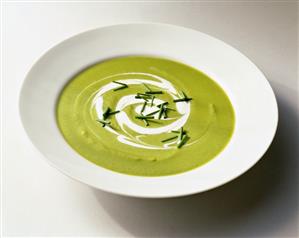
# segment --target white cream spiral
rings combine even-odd
[[[118,141],[125,144],[146,149],[170,149],[175,146],[176,142],[171,142],[165,143],[160,146],[148,144],[139,139],[146,135],[154,135],[166,133],[169,133],[173,130],[177,130],[184,126],[187,121],[190,114],[190,103],[185,102],[175,103],[176,111],[180,114],[180,118],[170,124],[163,126],[154,128],[150,127],[145,127],[138,125],[131,120],[124,110],[128,106],[138,104],[135,108],[137,115],[141,111],[143,99],[135,99],[136,94],[123,96],[117,103],[115,109],[121,111],[115,115],[115,119],[121,130],[116,130],[112,127],[106,126],[104,128],[117,136]],[[178,99],[179,94],[173,85],[165,79],[159,76],[147,73],[133,72],[129,73],[116,74],[105,78],[104,79],[125,75],[127,76],[131,75],[137,76],[140,78],[127,78],[123,80],[118,80],[116,81],[127,85],[132,85],[145,84],[151,86],[157,87],[170,95],[174,99]],[[103,119],[104,107],[104,94],[119,87],[116,83],[110,82],[99,89],[92,102],[92,106],[94,106],[97,114],[98,119]],[[144,110],[144,115],[146,115],[160,108],[156,106],[164,102],[162,99],[155,98],[153,107],[146,106]],[[125,126],[136,132],[139,136],[132,136],[125,128]],[[143,78],[143,76],[150,77],[156,81]],[[170,120],[173,118],[162,118],[159,120]],[[154,119],[158,119],[158,115],[156,114]]]

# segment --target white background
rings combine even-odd
[[[299,179],[298,122],[298,79],[297,75],[298,25],[297,13],[298,9],[296,2],[219,2],[146,2],[56,3],[20,3],[7,2],[3,3],[3,86],[2,90],[3,108],[2,194],[3,202],[3,235],[44,236],[67,236],[140,237],[198,237],[202,236],[227,237],[298,237],[298,183]],[[29,141],[21,125],[18,110],[18,97],[22,81],[32,64],[50,47],[75,34],[93,28],[105,25],[136,21],[165,22],[194,28],[216,37],[230,44],[243,52],[263,71],[274,89],[278,100],[280,121],[276,137],[270,149],[261,161],[251,170],[236,180],[215,190],[184,198],[154,200],[123,197],[105,193],[91,188],[70,179],[49,166]]]

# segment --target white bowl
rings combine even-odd
[[[262,156],[269,146],[275,134],[278,121],[278,111],[275,96],[266,78],[256,66],[246,57],[235,49],[221,41],[197,31],[172,25],[140,23],[109,26],[85,32],[70,38],[52,48],[37,61],[29,72],[23,85],[20,97],[20,112],[24,128],[35,146],[40,150],[50,164],[71,177],[89,185],[113,193],[138,197],[156,198],[182,196],[202,192],[216,187],[228,182],[242,174],[254,165]],[[235,130],[231,140],[224,150],[215,158],[206,164],[191,171],[175,175],[158,177],[149,177],[133,176],[117,173],[98,166],[83,158],[70,147],[63,138],[57,126],[55,115],[57,98],[61,90],[68,80],[81,70],[99,61],[116,56],[135,55],[153,55],[172,58],[194,67],[204,72],[221,85],[230,98],[235,110],[236,118]]]

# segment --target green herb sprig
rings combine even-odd
[[[163,114],[165,110],[164,106],[161,106],[159,111],[158,118],[159,119],[161,119],[162,115]]]
[[[163,102],[165,103],[162,103],[156,106],[159,108],[165,106],[169,104],[168,102]]]
[[[113,91],[117,91],[123,89],[128,88],[128,85],[127,84],[115,81],[111,81],[114,83],[121,85],[120,87],[113,89]]]
[[[110,116],[120,112],[119,110],[115,111],[111,111],[111,109],[109,106],[104,112],[102,116],[103,116],[103,120],[105,120],[110,117]]]
[[[163,94],[163,91],[146,91],[145,94]]]
[[[166,106],[170,103],[167,102],[163,102],[165,103],[162,103],[156,106],[159,108],[160,108],[159,113],[159,114],[158,118],[161,119],[162,115],[164,119],[168,118],[168,113],[167,115],[168,110],[175,110],[170,108],[169,108]]]
[[[185,145],[186,143],[190,138],[187,134],[187,130],[186,132],[182,126],[179,130],[174,130],[170,131],[173,133],[178,134],[178,135],[168,138],[167,138],[161,141],[163,143],[173,140],[177,139],[177,148],[179,149]]]
[[[138,94],[134,97],[137,99],[144,99],[146,101],[151,99],[152,97],[152,96],[147,94],[141,93],[136,93]]]
[[[145,125],[148,126],[149,126],[149,121],[148,120],[154,119],[154,116],[149,116],[145,115],[147,116],[141,115],[135,116],[136,119],[140,119],[140,120],[144,121]]]
[[[178,136],[174,136],[169,138],[168,138],[161,141],[161,142],[165,143],[163,142],[167,142],[178,138]]]
[[[154,115],[160,111],[161,110],[157,110],[155,111],[154,111],[150,113],[149,113],[145,116],[150,116]]]
[[[111,122],[110,121],[98,120],[97,121],[102,124],[102,127],[109,126],[111,125]]]
[[[192,98],[188,97],[182,90],[183,97],[178,99],[175,99],[172,101],[176,103],[177,102],[188,102],[192,100]]]
[[[154,116],[150,116],[138,115],[140,116],[135,116],[136,119],[143,119],[141,120],[145,119],[147,120],[150,119],[154,119]]]
[[[178,150],[179,149],[184,145],[186,144],[186,143],[189,139],[189,138],[185,133],[182,138],[177,145]]]
[[[103,116],[103,120],[105,120],[109,117],[109,113],[111,110],[111,109],[109,106],[104,112],[102,116]]]
[[[143,84],[147,90],[152,91],[151,89],[147,84],[143,83]]]
[[[150,107],[151,106],[152,107],[154,103],[155,96],[152,96],[151,101]]]
[[[145,92],[145,94],[163,94],[163,91],[153,91],[147,84],[143,83],[143,84],[148,91]]]
[[[145,109],[147,105],[147,101],[144,101],[144,103],[141,109],[140,114],[142,114]]]
[[[182,146],[186,144],[186,143],[190,138],[187,134],[187,130],[186,132],[182,126],[178,132],[179,132],[179,142],[178,140],[177,148],[181,148]]]
[[[179,136],[180,140],[182,140],[183,136],[185,133],[184,129],[182,128],[184,127],[181,127],[179,132]]]

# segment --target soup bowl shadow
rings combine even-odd
[[[111,194],[94,189],[92,191],[105,211],[123,228],[131,234],[138,237],[198,237],[202,236],[209,237],[253,237],[268,236],[277,231],[285,230],[288,222],[293,220],[298,212],[298,160],[299,156],[297,139],[298,125],[298,117],[296,113],[283,98],[279,96],[278,100],[280,119],[276,136],[269,149],[258,164],[238,178],[220,187],[206,192],[186,197],[163,199],[146,199],[126,197]]]

